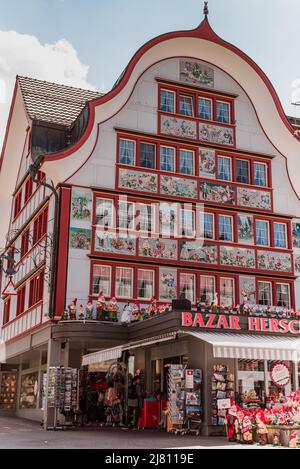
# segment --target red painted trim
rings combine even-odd
[[[51,325],[51,321],[50,320],[43,323],[37,325],[18,335],[6,342],[4,343],[7,345],[9,345],[15,342],[16,342],[22,338],[33,332],[36,332],[37,330],[49,325],[50,323]]]
[[[62,315],[65,309],[66,293],[67,284],[68,262],[69,231],[70,225],[71,194],[71,188],[62,188],[61,191],[60,214],[60,220],[59,224],[60,228],[59,232],[58,249],[57,274],[56,296],[55,303],[55,316]]]

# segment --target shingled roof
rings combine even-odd
[[[104,95],[96,91],[92,91],[30,78],[26,77],[18,76],[17,79],[19,83],[27,112],[29,116],[32,120],[40,121],[46,123],[60,125],[70,129],[84,108],[87,102],[100,97]]]

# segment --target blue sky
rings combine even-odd
[[[92,86],[101,91],[109,90],[136,50],[149,39],[157,35],[168,31],[195,28],[203,18],[203,0],[26,0],[0,0],[0,32],[17,31],[19,43],[10,51],[11,36],[3,36],[7,42],[6,55],[3,59],[0,46],[0,73],[8,79],[8,67],[12,71],[9,81],[15,73],[31,75],[40,78],[66,82],[76,84],[77,71],[80,76],[77,85]],[[239,47],[256,61],[270,78],[276,89],[287,113],[300,116],[300,109],[290,105],[295,91],[299,88],[298,98],[300,101],[300,62],[298,54],[300,14],[300,0],[209,0],[210,24],[220,36]],[[53,71],[49,72],[44,62],[43,69],[38,64],[39,57],[34,56],[35,64],[30,69],[31,56],[24,65],[25,57],[19,68],[24,51],[20,53],[20,43],[22,44],[22,35],[34,36],[40,43],[40,51],[45,44],[51,44],[55,53],[57,41],[66,40],[65,49],[72,46],[73,57],[71,63],[66,65],[63,73],[65,80],[57,73],[57,79]],[[9,102],[11,83],[6,83],[8,91],[7,100]],[[293,88],[292,83],[299,79],[298,88]],[[59,54],[65,45],[59,43]],[[54,61],[53,68],[59,68]],[[28,44],[27,53],[32,48]],[[82,64],[90,67],[85,69]],[[41,57],[41,62],[46,59]]]

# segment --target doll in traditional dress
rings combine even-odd
[[[98,299],[96,304],[97,316],[97,320],[100,321],[104,319],[104,313],[107,309],[105,297],[103,292],[102,290],[99,294]]]
[[[139,321],[140,317],[140,305],[138,301],[136,300],[133,307],[132,312],[132,316],[133,322],[135,322]]]
[[[236,439],[238,442],[242,442],[242,428],[244,416],[244,413],[240,410],[238,410],[237,413],[236,419],[234,425],[235,425],[235,429]]]
[[[129,324],[131,321],[131,309],[129,301],[124,307],[121,316],[121,323],[124,324]]]
[[[70,303],[68,307],[69,313],[69,319],[72,320],[76,320],[76,310],[77,298],[74,298],[72,302]]]
[[[257,413],[255,418],[256,422],[256,431],[259,437],[259,444],[263,446],[268,444],[268,430],[266,425],[264,416],[263,412],[258,412],[260,413]]]
[[[150,317],[153,317],[156,313],[157,315],[157,299],[156,301],[155,297],[152,297],[150,301],[150,303],[148,307],[148,313]]]
[[[117,301],[115,297],[113,297],[110,301],[107,307],[107,310],[109,314],[109,320],[115,322],[117,322],[118,318],[117,316],[119,311],[119,307]]]
[[[93,320],[93,314],[94,310],[93,303],[89,301],[86,306],[86,320]]]
[[[82,304],[80,304],[78,311],[78,319],[80,320],[84,320],[85,318],[85,313],[84,308]]]
[[[280,442],[280,434],[276,432],[273,435],[273,445],[274,447],[279,446]]]

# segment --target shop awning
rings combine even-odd
[[[123,352],[127,350],[132,350],[138,348],[147,346],[166,341],[172,340],[176,338],[177,332],[171,332],[164,334],[160,335],[150,338],[142,340],[130,342],[126,344],[116,347],[104,350],[83,356],[82,366],[92,366],[90,365],[99,366],[104,362],[115,360],[121,357]]]
[[[289,337],[284,337],[253,335],[249,335],[225,333],[214,333],[200,332],[184,331],[184,333],[190,335],[206,342],[213,346],[213,353],[215,358],[257,359],[262,360],[281,360],[296,361],[300,360],[300,339]]]

